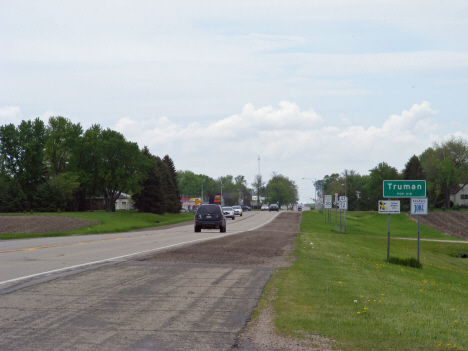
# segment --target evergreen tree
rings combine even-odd
[[[140,191],[136,193],[131,197],[134,202],[134,207],[138,209],[138,211],[159,214],[164,214],[166,210],[166,201],[162,186],[161,174],[158,168],[158,162],[156,157],[151,154],[146,146],[142,150],[143,154],[148,161],[147,166],[146,174],[145,178],[139,181]]]
[[[66,203],[66,198],[62,191],[56,186],[52,185],[49,183],[45,183],[39,186],[33,200],[33,207],[36,212],[53,212],[60,211],[64,210]]]
[[[424,180],[425,178],[425,174],[421,163],[419,159],[416,155],[413,155],[406,164],[404,169],[403,172],[403,179],[406,180]]]
[[[157,167],[160,175],[161,183],[161,190],[164,195],[164,204],[165,212],[168,212],[169,204],[171,199],[169,194],[170,182],[172,182],[170,173],[168,167],[162,160],[160,157],[156,156]]]
[[[5,198],[4,203],[6,212],[24,212],[27,208],[27,197],[24,193],[22,189],[20,184],[17,179],[12,179],[9,183],[6,188]]]
[[[7,191],[8,183],[6,180],[1,177],[0,178],[0,195],[1,193],[0,200],[0,213],[2,213],[7,212],[7,208],[6,195]]]
[[[166,197],[166,208],[167,212],[172,213],[179,213],[181,208],[180,198],[180,192],[178,186],[177,177],[177,173],[173,162],[171,158],[167,155],[162,159],[163,163],[167,166],[168,172],[167,192]]]

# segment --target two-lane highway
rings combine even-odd
[[[16,240],[0,241],[0,290],[4,289],[22,282],[37,278],[111,262],[117,262],[137,256],[191,244],[258,228],[272,220],[279,213],[275,212],[244,212],[242,217],[236,216],[235,220],[227,219],[227,233],[221,233],[217,230],[204,230],[200,233],[194,233],[193,222],[188,222],[186,226],[148,230],[144,231],[94,235],[80,235],[69,237],[60,237]]]

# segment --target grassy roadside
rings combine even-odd
[[[42,233],[36,234],[27,233],[19,234],[0,234],[0,240],[40,237],[63,236],[68,236],[78,234],[98,234],[130,231],[134,230],[175,224],[192,221],[193,219],[193,213],[185,213],[173,214],[167,213],[163,215],[159,215],[148,213],[140,213],[136,211],[131,210],[127,211],[106,212],[104,211],[84,212],[49,213],[33,214],[14,214],[20,216],[48,216],[71,217],[79,218],[85,220],[100,222],[100,225],[88,226],[74,230],[65,232]],[[4,215],[12,215],[10,214],[1,214]]]
[[[275,323],[281,334],[300,337],[306,334],[318,334],[340,342],[335,347],[346,350],[468,350],[468,313],[468,260],[458,258],[459,252],[468,252],[468,243],[421,242],[421,254],[422,270],[386,263],[387,216],[368,213],[352,213],[347,216],[347,234],[335,232],[334,219],[332,224],[324,223],[324,216],[314,211],[305,211],[302,216],[301,231],[296,240],[295,261],[293,266],[280,269],[268,284],[263,303],[271,291],[275,291],[276,298],[272,303],[277,315]],[[403,215],[391,218],[391,237],[417,237],[416,224]],[[391,255],[405,258],[416,257],[416,241],[391,239]],[[449,239],[437,231],[422,226],[421,238]]]

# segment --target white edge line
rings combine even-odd
[[[0,282],[0,285],[26,279],[44,275],[50,274],[82,267],[116,260],[148,252],[161,250],[176,246],[192,243],[200,241],[209,240],[231,235],[232,235],[246,231],[238,231],[232,233],[220,235],[213,237],[200,239],[189,241],[184,242],[171,245],[154,249],[147,250],[134,253],[106,259],[72,266],[44,272],[22,277],[18,278],[11,279],[6,281]],[[252,231],[257,229],[267,224],[273,220],[280,213],[278,213],[267,222],[254,228],[247,230],[248,231]]]

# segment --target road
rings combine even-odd
[[[265,224],[273,218],[277,212],[245,212],[242,217],[236,216],[235,220],[227,219],[227,233],[221,233],[215,230],[204,230],[200,233],[194,233],[192,221],[185,226],[166,229],[121,233],[93,235],[82,235],[76,236],[0,241],[0,289],[30,279],[94,265],[110,262],[115,262],[156,251],[171,249],[180,246],[233,234],[254,229]]]
[[[58,238],[30,239],[0,242],[0,350],[230,350],[258,302],[264,287],[275,270],[273,266],[265,267],[240,265],[236,263],[218,264],[140,261],[152,254],[178,248],[188,249],[191,244],[220,237],[224,239],[242,237],[249,242],[260,232],[272,234],[259,242],[271,245],[271,239],[280,237],[276,219],[277,213],[251,212],[233,221],[229,220],[227,233],[205,230],[200,233],[193,233],[193,224],[172,228],[126,233]],[[283,221],[285,228],[292,227]]]

